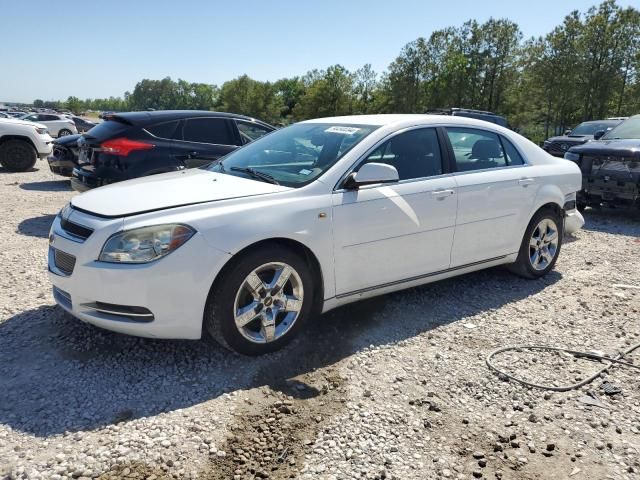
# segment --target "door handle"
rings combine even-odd
[[[445,198],[450,196],[454,194],[454,190],[450,189],[446,189],[446,190],[435,191],[431,192],[432,197],[439,198]]]
[[[518,180],[519,185],[525,187],[535,182],[535,179],[533,178],[523,178]]]

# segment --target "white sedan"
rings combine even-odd
[[[576,193],[581,187],[581,172],[574,163],[552,157],[529,141],[508,129],[470,118],[421,115],[374,115],[327,118],[302,122],[274,132],[203,168],[153,176],[102,187],[76,197],[56,217],[50,233],[49,268],[56,303],[79,319],[110,330],[147,337],[198,339],[205,331],[224,346],[252,356],[276,350],[292,339],[309,319],[338,306],[361,299],[497,265],[507,265],[522,277],[537,278],[552,270],[559,255],[564,231],[575,231],[585,223],[575,208]]]

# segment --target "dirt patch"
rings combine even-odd
[[[284,479],[297,478],[303,466],[305,454],[310,452],[318,432],[328,420],[345,409],[346,393],[343,379],[329,370],[315,376],[304,376],[287,381],[288,389],[275,390],[266,387],[252,391],[250,396],[236,413],[225,442],[220,448],[211,450],[211,465],[208,471],[202,473],[199,478],[210,480],[232,479],[236,480],[263,479]],[[315,395],[299,395],[306,390],[315,391]]]

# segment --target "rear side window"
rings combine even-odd
[[[183,128],[182,137],[184,141],[189,141],[194,142],[227,145],[234,145],[228,124],[225,119],[215,118],[192,118],[184,121]]]
[[[153,125],[145,128],[149,133],[158,138],[165,139],[174,139],[176,131],[179,121],[172,121],[168,122],[164,122]]]
[[[519,153],[515,148],[511,142],[504,137],[501,136],[501,139],[507,159],[508,165],[524,165],[524,161],[522,157]]]
[[[497,134],[483,130],[478,129],[453,127],[446,129],[455,157],[457,171],[469,171],[503,167],[507,165],[507,161],[499,138]]]

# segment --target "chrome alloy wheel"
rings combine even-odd
[[[558,227],[552,219],[546,218],[541,220],[532,233],[529,245],[529,256],[531,265],[536,271],[541,271],[546,269],[556,256],[558,248]]]
[[[280,262],[273,262],[262,265],[251,272],[242,283],[236,295],[234,305],[234,318],[236,327],[243,337],[254,343],[269,343],[279,339],[289,331],[299,317],[302,307],[304,295],[302,280],[300,276],[290,265]]]

